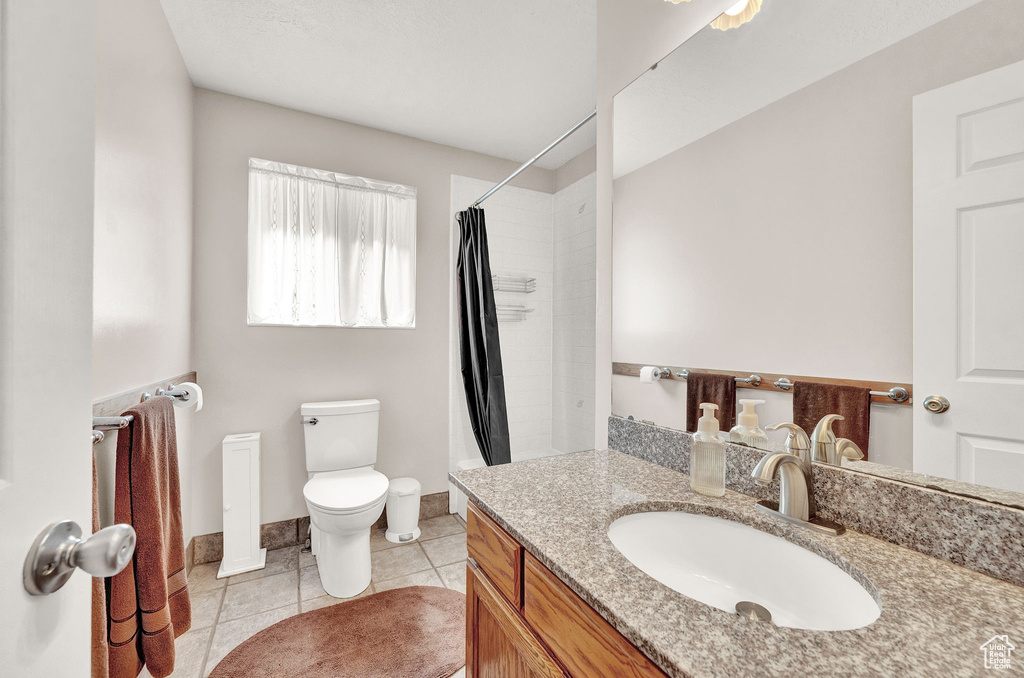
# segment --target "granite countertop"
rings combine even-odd
[[[802,676],[970,676],[986,674],[980,646],[995,635],[1007,634],[1019,647],[1024,641],[1024,589],[906,548],[852,531],[835,538],[786,524],[754,509],[754,498],[730,491],[718,499],[691,492],[687,475],[612,450],[575,453],[500,466],[454,472],[449,476],[476,504],[671,676],[797,675]],[[830,632],[784,628],[740,618],[682,595],[641,572],[616,549],[607,536],[608,525],[621,515],[652,510],[679,510],[723,517],[751,525],[800,545],[828,559],[858,579],[882,603],[881,617],[867,628]],[[1024,668],[1024,652],[1015,660],[1009,676]]]

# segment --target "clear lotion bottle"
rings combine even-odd
[[[719,409],[717,405],[710,403],[700,403],[702,415],[698,421],[697,431],[694,435],[694,440],[691,457],[691,489],[704,495],[720,497],[725,494],[725,444],[719,437],[719,423],[714,412]]]
[[[763,450],[769,450],[769,440],[765,431],[759,427],[758,417],[755,406],[765,404],[765,400],[745,399],[739,399],[742,409],[738,416],[738,423],[730,431],[730,441]]]

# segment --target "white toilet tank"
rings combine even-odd
[[[363,400],[305,403],[300,408],[304,430],[307,472],[316,473],[371,466],[376,464],[380,402],[374,399]]]

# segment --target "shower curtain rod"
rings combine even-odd
[[[478,207],[481,203],[533,164],[567,138],[575,132],[586,123],[596,116],[596,108],[557,139],[532,158],[525,163],[509,176],[491,189],[473,203],[470,208]]]

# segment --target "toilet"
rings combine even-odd
[[[355,597],[369,586],[371,578],[370,529],[380,517],[385,506],[389,485],[388,477],[373,468],[377,456],[379,400],[363,400],[305,403],[300,408],[303,423],[308,481],[302,490],[311,519],[311,543],[323,587],[329,595],[340,598]]]

